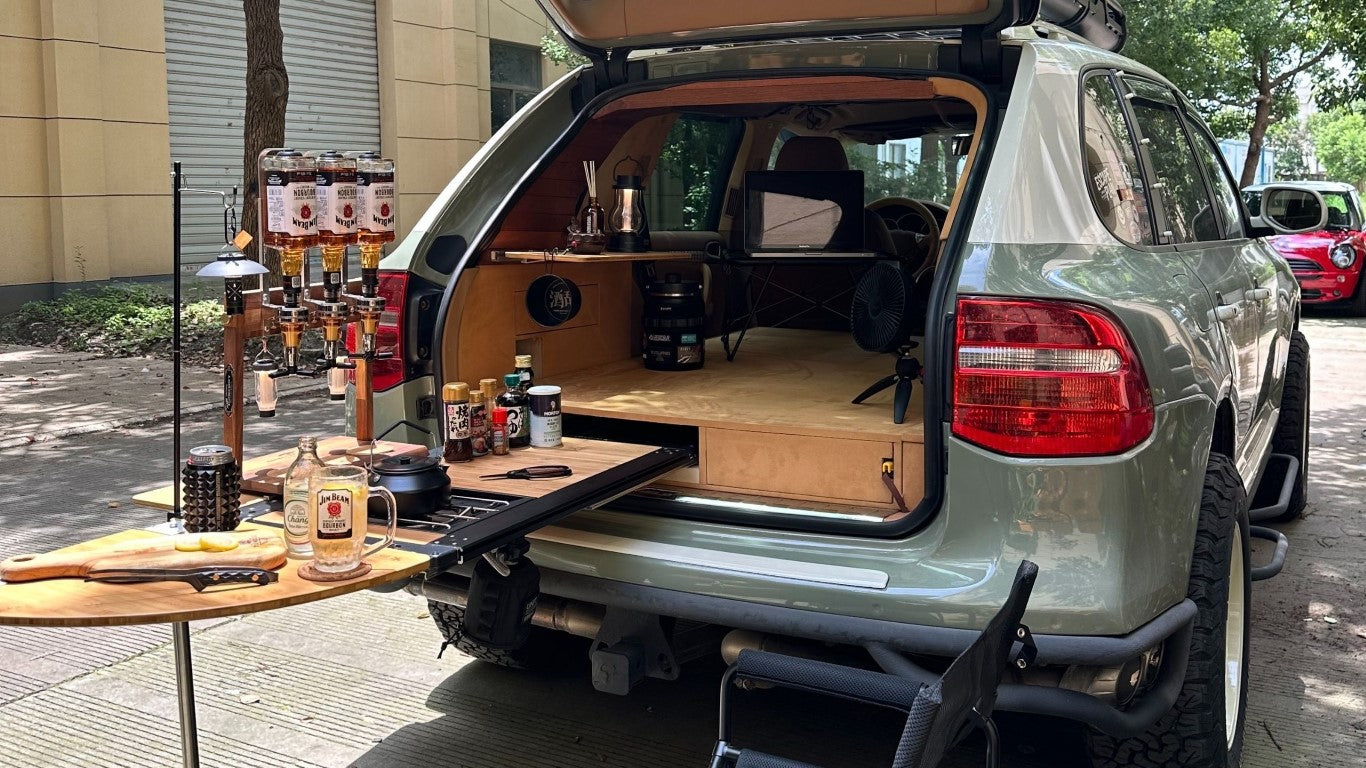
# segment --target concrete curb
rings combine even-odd
[[[97,422],[93,422],[54,431],[9,438],[0,438],[0,450],[112,430],[123,428],[147,426],[168,422],[174,418],[174,412],[169,410],[152,414],[144,414]],[[217,401],[181,407],[182,419],[216,411],[222,411],[222,403]],[[327,389],[327,385],[321,382],[314,385],[306,386],[280,392],[278,396],[279,401],[310,394],[320,393]]]

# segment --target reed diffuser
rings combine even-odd
[[[607,213],[598,202],[596,194],[596,161],[589,160],[582,163],[587,187],[587,201],[578,218],[569,228],[569,247],[577,254],[597,254],[602,252],[606,241],[605,225]]]

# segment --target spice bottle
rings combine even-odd
[[[533,384],[532,356],[528,354],[515,355],[514,361],[515,371],[519,377],[519,389],[525,393]]]
[[[477,389],[470,392],[470,430],[472,445],[472,455],[477,458],[489,454],[489,427],[491,426],[486,409],[486,399],[482,390]]]
[[[443,450],[443,460],[450,462],[464,462],[472,460],[473,454],[470,426],[470,394],[468,385],[463,382],[447,383],[442,390],[442,398],[445,410],[446,430],[446,437]]]
[[[509,455],[509,448],[507,432],[508,408],[494,407],[492,411],[491,424],[491,453],[495,455]]]
[[[324,466],[316,451],[317,442],[315,437],[300,437],[298,444],[298,454],[286,471],[283,486],[283,525],[288,554],[292,557],[304,558],[312,556],[309,520],[309,478],[315,470]]]
[[[503,377],[506,390],[496,398],[496,404],[508,410],[506,431],[510,448],[520,448],[530,446],[529,405],[528,397],[519,387],[521,376],[516,373],[509,373]]]

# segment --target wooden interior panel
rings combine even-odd
[[[704,460],[709,485],[718,488],[756,491],[792,498],[835,499],[891,505],[891,495],[881,479],[882,462],[895,456],[896,445],[886,442],[708,428],[706,432],[707,451]]]
[[[903,442],[900,447],[901,451],[896,464],[895,471],[900,490],[909,507],[913,507],[924,495],[924,468],[925,456],[923,443],[913,442]]]
[[[555,384],[554,377],[565,373],[621,361],[630,354],[634,322],[631,307],[635,290],[629,263],[551,264],[484,264],[465,273],[459,280],[455,318],[443,339],[443,382],[460,380],[473,383],[482,378],[497,378],[512,370],[513,357],[519,346],[535,348],[534,366],[538,379]],[[526,311],[525,291],[534,278],[552,271],[575,282],[584,293],[585,305],[578,316],[563,326],[552,328],[540,326]]]
[[[753,79],[713,80],[685,84],[626,96],[611,103],[598,112],[598,118],[615,117],[627,111],[691,105],[711,105],[834,101],[839,102],[932,99],[936,94],[934,87],[927,81],[876,77],[866,75],[771,78],[757,82]]]
[[[655,451],[657,447],[600,440],[588,440],[567,437],[560,448],[530,448],[514,450],[507,455],[482,457],[471,462],[453,463],[446,468],[454,489],[461,489],[475,493],[497,493],[528,497],[538,497],[582,481],[594,475]],[[502,479],[481,479],[481,476],[505,472],[533,465],[567,465],[574,473],[567,477],[536,480]]]
[[[887,389],[856,406],[849,401],[865,388],[893,371],[895,357],[861,351],[847,333],[770,328],[750,329],[733,362],[726,361],[718,338],[707,340],[707,364],[699,370],[676,372],[646,370],[639,359],[624,357],[608,364],[582,368],[548,382],[564,387],[562,406],[566,413],[650,422],[844,438],[853,435],[866,439],[924,442],[922,388],[915,386],[904,424],[892,423],[892,389]]]

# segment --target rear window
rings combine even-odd
[[[1175,106],[1164,101],[1170,95],[1158,86],[1140,81],[1129,81],[1141,98],[1134,99],[1132,103],[1134,117],[1142,136],[1149,141],[1148,148],[1154,170],[1158,177],[1158,192],[1163,205],[1168,233],[1174,243],[1220,240],[1222,236],[1199,163],[1188,140],[1181,116]]]
[[[683,114],[676,120],[665,140],[658,162],[647,187],[645,203],[651,229],[658,231],[712,231],[718,228],[724,194],[744,130],[742,119]]]
[[[965,155],[961,154],[967,144],[967,139],[951,135],[935,134],[920,137],[892,140],[879,144],[851,144],[846,147],[850,168],[864,172],[865,201],[870,202],[889,197],[903,197],[923,201],[931,201],[946,205],[952,200],[965,164]]]
[[[1085,170],[1088,186],[1100,217],[1110,231],[1120,240],[1133,245],[1153,245],[1148,197],[1128,124],[1111,79],[1106,73],[1088,77],[1085,84],[1084,123]]]

